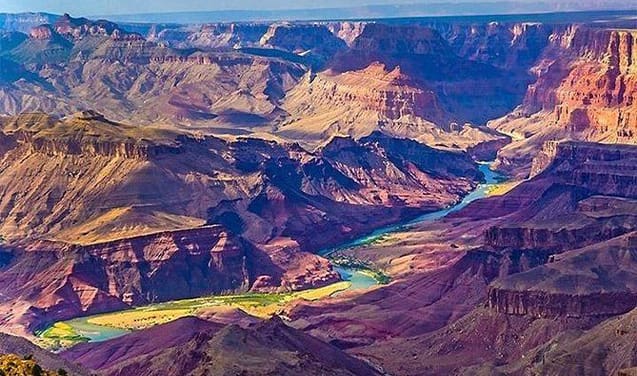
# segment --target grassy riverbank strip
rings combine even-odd
[[[350,282],[343,281],[322,287],[303,291],[279,293],[250,293],[234,295],[205,297],[166,302],[116,312],[101,314],[80,319],[57,322],[37,335],[47,347],[66,347],[76,343],[89,341],[91,334],[83,332],[77,328],[77,320],[105,329],[114,328],[128,330],[139,330],[166,323],[187,316],[195,316],[208,308],[219,307],[230,307],[239,309],[250,315],[261,318],[268,318],[280,312],[287,303],[300,299],[309,301],[313,301],[329,297],[350,287]]]

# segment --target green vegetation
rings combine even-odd
[[[87,340],[87,338],[77,333],[73,327],[63,322],[59,322],[43,331],[40,335],[44,337],[54,338],[62,340],[77,341]]]
[[[69,324],[62,322],[58,322],[43,331],[35,334],[41,339],[40,345],[52,349],[58,349],[82,342],[86,342],[90,339],[81,335]]]
[[[92,316],[83,320],[87,323],[108,328],[116,328],[130,330],[138,330],[169,322],[185,316],[195,316],[209,309],[220,307],[237,308],[253,316],[261,318],[268,318],[282,311],[286,304],[292,301],[300,299],[312,301],[324,298],[345,290],[352,285],[348,282],[339,282],[328,286],[304,291],[273,294],[259,293],[253,293],[225,296],[215,296],[166,302],[123,311]],[[38,334],[43,346],[51,348],[65,347],[89,339],[79,334],[74,325],[74,320],[59,322]]]
[[[339,266],[356,270],[373,278],[377,281],[378,284],[384,285],[391,282],[391,277],[377,267],[371,262],[361,260],[352,256],[341,253],[335,253],[330,257],[330,261],[334,264]]]
[[[253,316],[261,318],[268,318],[280,312],[287,303],[297,299],[315,300],[330,296],[337,292],[345,290],[351,285],[347,282],[341,282],[320,288],[297,292],[272,294],[260,293],[251,293],[238,295],[206,297],[167,302],[114,313],[94,316],[87,319],[88,323],[96,325],[133,330],[138,330],[169,322],[185,316],[196,315],[208,308],[217,307],[229,307],[239,309]]]
[[[63,369],[59,369],[57,372],[45,370],[29,355],[22,358],[14,354],[2,354],[0,357],[0,376],[65,376],[69,373]]]

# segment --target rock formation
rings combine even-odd
[[[514,114],[493,122],[492,126],[498,130],[519,135],[519,140],[501,151],[502,168],[510,170],[521,165],[528,170],[530,159],[526,149],[538,148],[547,140],[574,139],[614,143],[634,143],[637,126],[637,117],[634,112],[635,104],[635,34],[634,30],[604,29],[581,26],[573,26],[554,32],[549,37],[550,43],[532,70],[537,76],[536,82],[530,85],[524,101]],[[520,160],[516,160],[516,154],[527,154]]]

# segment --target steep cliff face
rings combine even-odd
[[[488,300],[489,307],[499,312],[515,315],[527,315],[535,317],[547,317],[558,316],[571,317],[594,316],[611,316],[628,312],[637,305],[637,293],[631,275],[635,273],[636,260],[634,248],[627,247],[628,239],[634,238],[634,233],[559,256],[553,262],[530,271],[496,281],[489,287]],[[592,266],[584,269],[582,265]]]
[[[189,230],[183,230],[147,235],[120,240],[82,246],[71,251],[80,255],[103,260],[109,287],[108,293],[121,299],[124,303],[138,305],[154,301],[164,301],[187,296],[200,296],[211,293],[245,291],[250,288],[251,276],[245,260],[251,256],[245,245],[230,235],[220,226],[210,226]],[[73,274],[86,278],[96,274],[91,268],[94,262],[83,260],[73,266]],[[188,270],[188,274],[179,279],[177,270]],[[170,280],[171,284],[166,284],[165,280]]]
[[[583,187],[594,193],[633,198],[637,197],[637,193],[634,188],[635,178],[634,165],[637,160],[637,147],[630,145],[610,145],[590,143],[562,142],[558,144],[550,143],[547,148],[547,153],[554,155],[550,163],[545,170],[545,174],[557,177],[567,184]],[[540,167],[542,163],[538,162],[535,166]]]
[[[525,202],[525,185],[533,186],[537,196],[529,203],[523,204],[526,209],[513,208],[509,223],[504,222],[491,228],[485,234],[485,242],[492,246],[502,248],[543,249],[547,251],[556,252],[585,246],[616,237],[636,229],[635,217],[630,211],[631,203],[636,196],[634,169],[637,159],[637,147],[626,145],[611,145],[577,142],[548,142],[533,163],[533,177],[531,181],[520,186],[504,198],[510,202]],[[604,209],[604,207],[612,207],[617,210]]]
[[[506,113],[515,107],[521,99],[526,86],[526,73],[509,70],[488,59],[499,53],[490,51],[483,52],[484,59],[477,58],[470,53],[460,51],[452,37],[445,38],[436,28],[419,25],[387,25],[380,23],[365,25],[361,33],[351,42],[349,50],[336,56],[330,67],[337,72],[344,72],[361,70],[374,62],[378,62],[386,66],[390,71],[397,67],[408,77],[422,89],[435,95],[440,107],[447,113],[448,117],[434,120],[444,129],[451,121],[462,125],[466,122],[482,124],[499,113]],[[482,87],[480,97],[472,91],[472,87]],[[469,26],[461,25],[461,32],[469,34]]]
[[[418,25],[401,26],[378,24],[356,24],[357,32],[349,36],[348,48],[337,53],[326,65],[327,69],[321,72],[310,71],[285,97],[283,108],[292,115],[279,128],[286,137],[324,138],[328,135],[350,134],[356,136],[366,135],[377,129],[390,133],[452,148],[463,148],[488,141],[497,140],[496,136],[479,129],[465,126],[466,122],[481,123],[490,115],[483,111],[505,112],[513,108],[512,98],[521,94],[521,87],[515,85],[501,86],[505,72],[495,66],[458,56],[436,30]],[[479,96],[468,88],[476,86],[483,88]],[[333,32],[339,33],[340,28],[332,24]],[[481,104],[480,100],[489,100],[489,106]],[[353,25],[344,24],[340,27],[348,28]]]
[[[635,30],[591,28],[583,26],[571,26],[554,32],[549,36],[550,43],[532,70],[537,76],[537,81],[529,86],[526,96],[520,108],[511,115],[493,122],[492,126],[499,130],[517,135],[517,141],[501,152],[502,169],[511,169],[518,165],[530,166],[529,156],[516,161],[516,154],[532,154],[547,140],[564,138],[615,143],[634,143],[637,126],[637,118],[634,111],[637,94],[635,72],[635,45],[636,35]]]
[[[637,55],[636,39],[637,32],[625,30],[609,30],[599,31],[578,29],[561,37],[561,45],[568,50],[579,51],[578,55],[588,60],[574,67],[555,92],[556,104],[554,111],[555,125],[576,131],[586,131],[589,137],[601,138],[605,136],[620,142],[633,141],[637,127],[637,115],[634,111],[637,95],[637,84],[635,62]],[[585,41],[594,41],[592,45],[583,43]],[[582,44],[588,47],[583,49]]]
[[[634,173],[637,162],[637,146],[574,142],[551,143],[545,146],[543,152],[534,164],[534,176],[529,183],[525,183],[505,196],[509,200],[514,200],[527,184],[549,187],[535,202],[522,210],[518,209],[502,219],[499,224],[485,231],[485,244],[498,249],[533,249],[558,256],[551,256],[551,263],[495,282],[489,288],[489,306],[498,312],[537,317],[566,316],[571,317],[618,315],[632,309],[637,303],[634,287],[627,277],[636,265],[633,255],[636,221],[635,211]]]
[[[325,286],[341,279],[328,262],[316,256],[301,253],[296,250],[261,250],[244,240],[232,235],[219,224],[195,228],[161,232],[84,245],[46,241],[26,243],[15,250],[15,255],[0,272],[2,300],[1,306],[15,313],[3,318],[0,324],[6,328],[25,328],[31,330],[44,323],[157,302],[219,294],[251,291],[286,291]]]
[[[460,125],[453,129],[449,124],[452,120],[443,108],[435,94],[403,73],[400,67],[391,68],[380,63],[374,63],[362,69],[341,73],[330,71],[316,74],[308,73],[300,83],[286,94],[284,109],[289,112],[295,114],[295,118],[283,124],[279,133],[292,138],[297,137],[307,139],[323,139],[328,135],[351,135],[357,137],[365,136],[378,129],[392,134],[415,138],[423,136],[435,139],[434,129],[444,128],[450,135],[438,135],[438,141],[443,142],[457,135],[458,143],[463,144],[463,136],[459,135]],[[481,140],[488,139],[488,135],[483,134]]]
[[[2,305],[29,304],[28,315],[5,318],[3,325],[18,323],[31,328],[45,322],[74,317],[78,315],[104,312],[129,306],[223,292],[247,291],[254,278],[245,261],[252,257],[251,250],[237,239],[231,236],[219,225],[193,229],[163,232],[82,246],[58,242],[39,242],[30,244],[16,256],[14,261],[0,273],[3,284],[3,296],[16,298],[22,296],[12,302],[5,299]]]
[[[535,64],[537,59],[549,44],[549,35],[561,26],[539,23],[514,23],[508,22],[470,23],[457,23],[440,21],[425,24],[438,31],[458,55],[469,59],[493,65],[516,74],[527,75],[526,71]]]
[[[344,41],[349,46],[358,38],[367,24],[366,22],[334,22],[328,24],[328,29],[334,34]]]
[[[628,313],[603,322],[596,326],[577,335],[573,335],[567,332],[555,337],[550,341],[534,349],[530,349],[521,360],[517,362],[514,368],[515,372],[519,372],[523,369],[538,373],[565,374],[580,373],[586,375],[592,375],[599,372],[624,376],[635,375],[637,360],[635,356],[636,317],[637,311],[633,310]]]
[[[637,218],[630,215],[624,218],[604,219],[597,219],[570,217],[578,223],[566,227],[563,223],[554,227],[535,226],[531,225],[528,227],[506,226],[490,228],[485,234],[485,243],[491,246],[499,248],[532,249],[540,249],[549,252],[557,252],[596,243],[622,235],[637,228]]]
[[[135,139],[131,137],[126,137],[126,133],[135,133],[137,129],[111,121],[95,111],[84,111],[70,116],[59,122],[54,118],[50,117],[29,119],[30,115],[20,116],[12,120],[12,124],[5,124],[5,130],[17,124],[17,128],[5,136],[15,141],[15,146],[22,145],[31,153],[40,153],[55,157],[82,155],[90,157],[104,157],[146,160],[165,154],[178,154],[183,153],[183,149],[178,139],[171,140],[167,138],[162,140],[162,136],[171,136],[171,132],[158,131],[158,142],[154,142],[147,139]],[[36,123],[41,122],[50,126],[44,128],[28,129],[32,120]]]

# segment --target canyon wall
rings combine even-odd
[[[485,244],[498,249],[527,249],[551,255],[547,264],[531,270],[495,281],[489,288],[488,305],[497,312],[514,315],[526,315],[536,317],[578,317],[619,315],[633,309],[637,303],[635,287],[630,276],[635,270],[635,231],[637,224],[635,213],[635,167],[637,163],[637,146],[601,144],[568,141],[547,143],[534,165],[534,177],[507,195],[512,201],[524,185],[531,183],[548,188],[535,203],[523,210],[510,214],[499,224],[485,231]]]
[[[637,128],[637,116],[634,111],[637,95],[635,60],[637,56],[636,33],[633,29],[609,29],[577,25],[572,25],[555,31],[548,37],[550,42],[531,70],[536,76],[536,81],[530,85],[523,101],[518,109],[505,117],[492,122],[491,126],[506,133],[515,135],[515,141],[500,152],[501,169],[512,171],[521,166],[520,175],[531,170],[532,176],[537,168],[531,167],[532,156],[546,141],[569,139],[610,143],[635,143],[635,132]]]
[[[339,274],[331,270],[331,265],[316,256],[287,252],[288,264],[279,262],[282,255],[270,255],[246,241],[232,235],[219,224],[197,228],[161,232],[85,245],[45,241],[31,242],[17,248],[13,259],[0,271],[3,299],[0,303],[6,308],[27,306],[26,311],[3,317],[2,326],[22,325],[32,329],[44,323],[153,303],[212,295],[257,291],[293,290],[324,286],[340,280]]]

